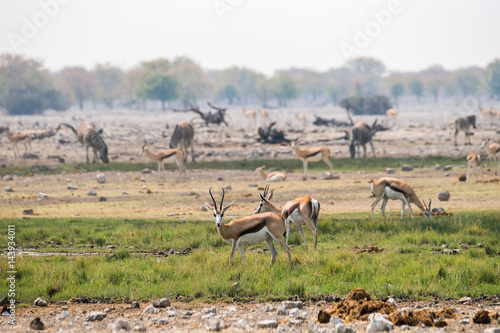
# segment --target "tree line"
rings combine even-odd
[[[36,114],[48,109],[64,110],[74,105],[83,110],[87,104],[94,108],[105,107],[109,108],[120,107],[136,109],[151,109],[160,101],[162,110],[172,107],[172,103],[183,106],[196,105],[198,100],[208,99],[229,105],[258,104],[265,108],[286,107],[291,101],[316,106],[331,104],[337,105],[341,100],[349,99],[352,105],[356,105],[369,98],[383,107],[389,102],[379,98],[385,95],[391,98],[393,104],[397,105],[403,96],[412,96],[417,103],[428,95],[436,103],[444,96],[500,98],[500,59],[495,59],[484,68],[472,67],[451,71],[445,70],[443,66],[437,64],[419,72],[390,72],[380,60],[368,57],[357,58],[349,61],[343,66],[323,72],[297,68],[276,71],[272,76],[267,76],[252,69],[234,66],[219,70],[205,70],[195,61],[187,57],[178,57],[172,60],[161,58],[143,62],[131,69],[124,70],[109,63],[96,64],[91,70],[78,66],[66,67],[56,72],[48,71],[40,61],[12,54],[1,54],[0,59],[0,107],[6,109],[9,114]]]

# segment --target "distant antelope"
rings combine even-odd
[[[144,152],[149,159],[158,163],[158,172],[165,171],[164,167],[164,163],[176,163],[180,172],[176,180],[178,181],[182,174],[185,177],[186,168],[183,162],[185,157],[184,151],[175,148],[171,149],[162,150],[152,153],[147,146],[147,142],[145,139],[139,156],[143,156]]]
[[[395,109],[389,109],[386,111],[387,125],[389,127],[394,127],[396,124],[396,120],[398,113]]]
[[[375,151],[373,143],[373,137],[376,132],[385,130],[387,129],[377,123],[377,118],[371,126],[365,122],[361,122],[351,127],[349,134],[350,139],[350,143],[349,147],[351,158],[354,158],[356,154],[356,146],[357,150],[358,157],[360,157],[360,148],[362,145],[364,152],[363,158],[366,158],[366,144],[369,143],[371,147],[374,159],[376,156]]]
[[[25,148],[25,152],[29,151],[28,150],[28,145],[30,153],[32,149],[31,144],[31,137],[29,134],[25,133],[16,133],[12,134],[9,128],[5,128],[2,130],[6,132],[7,139],[12,143],[13,147],[14,156],[16,157],[20,157],[20,154],[17,146],[19,142],[23,144]]]
[[[220,206],[218,208],[210,188],[209,192],[213,202],[213,206],[205,202],[206,207],[213,212],[214,218],[219,235],[228,243],[232,245],[230,255],[229,264],[232,265],[236,249],[239,250],[245,263],[246,263],[246,258],[244,253],[243,244],[257,244],[266,241],[272,256],[270,265],[272,266],[276,261],[278,254],[273,244],[273,240],[277,242],[288,255],[289,264],[292,268],[292,260],[290,248],[283,242],[282,237],[285,227],[285,222],[282,216],[274,213],[268,213],[256,214],[234,220],[227,224],[223,224],[223,215],[231,206],[234,202],[234,200],[228,205],[223,208],[223,203],[225,191],[223,190]]]
[[[372,184],[372,192],[376,198],[371,205],[371,210],[372,220],[374,217],[374,210],[379,201],[383,200],[381,207],[382,214],[386,219],[385,208],[388,200],[402,200],[401,219],[403,218],[405,205],[407,205],[412,219],[413,219],[413,214],[410,203],[414,203],[424,214],[430,221],[432,219],[431,206],[431,200],[429,200],[428,206],[419,199],[409,184],[394,178],[384,177],[375,180]]]
[[[333,175],[333,165],[329,159],[330,155],[330,151],[328,147],[324,146],[308,148],[300,148],[298,142],[299,138],[294,139],[296,140],[292,140],[292,147],[297,157],[303,161],[304,177],[307,178],[308,176],[308,161],[314,161],[314,162],[322,160],[329,166],[330,172],[330,177],[334,176]]]
[[[102,130],[96,130],[95,124],[92,122],[82,122],[77,130],[71,125],[63,123],[59,124],[57,131],[63,126],[68,127],[77,136],[78,140],[86,149],[86,163],[89,164],[89,153],[88,151],[90,147],[93,149],[94,156],[93,157],[93,163],[98,163],[99,158],[105,163],[109,163],[108,154],[108,149],[106,144],[102,138],[101,135],[103,131]]]
[[[491,138],[489,138],[484,142],[482,143],[481,148],[481,149],[486,147],[486,151],[488,155],[489,160],[491,160],[494,164],[498,164],[499,162],[500,144],[496,143],[492,143],[488,145],[488,144],[491,140]]]
[[[183,122],[176,125],[173,132],[170,143],[170,148],[176,148],[181,147],[185,154],[185,159],[187,160],[188,151],[188,147],[191,146],[192,162],[195,162],[194,151],[193,145],[194,131],[192,125],[188,122]]]
[[[243,112],[245,116],[250,118],[254,118],[256,117],[256,113],[255,110],[246,110],[248,111],[243,110]]]
[[[471,116],[465,117],[461,117],[457,118],[453,121],[455,126],[454,141],[456,147],[457,145],[457,136],[460,130],[465,132],[465,145],[472,145],[470,137],[472,135],[469,131],[470,126],[472,126],[475,130],[476,128],[476,116],[472,115]]]
[[[468,183],[470,171],[471,166],[473,166],[473,171],[477,184],[478,178],[477,174],[482,172],[481,165],[482,161],[480,155],[479,155],[475,153],[470,153],[467,157],[466,159],[468,164],[468,167],[466,179],[466,184]],[[478,171],[477,169],[479,169],[479,172]]]
[[[264,118],[267,118],[269,114],[268,115],[268,110],[264,109],[263,109],[259,111],[259,115]]]
[[[314,250],[317,250],[317,223],[320,207],[319,201],[308,196],[296,198],[296,199],[286,202],[281,210],[270,201],[273,195],[273,191],[269,192],[269,185],[267,185],[263,194],[260,194],[261,201],[255,213],[271,212],[282,215],[285,220],[287,232],[286,241],[286,245],[288,242],[290,231],[290,224],[293,223],[298,225],[300,232],[303,238],[306,249],[308,249],[308,247],[303,230],[302,226],[307,225],[313,233],[314,239]]]
[[[286,180],[287,176],[285,173],[277,171],[266,174],[263,170],[266,166],[264,165],[265,166],[258,167],[254,172],[254,174],[258,174],[264,179],[267,181],[271,182],[282,181]]]

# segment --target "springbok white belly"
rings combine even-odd
[[[388,199],[395,200],[404,200],[404,194],[400,192],[396,191],[393,190],[388,187],[386,187],[385,190],[385,194]]]
[[[304,225],[306,224],[297,207],[288,217],[287,220],[288,223],[293,223],[299,225]]]
[[[244,235],[240,237],[240,244],[256,244],[260,243],[264,241],[270,237],[269,235],[269,231],[267,227],[264,227],[259,231],[255,233],[251,233]]]
[[[322,155],[320,151],[319,153],[313,156],[306,158],[307,161],[311,161],[314,162],[323,160],[322,159]]]
[[[163,162],[164,163],[176,163],[176,156],[174,153],[173,155],[167,158],[163,159],[162,163]]]

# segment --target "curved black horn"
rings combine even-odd
[[[266,197],[269,189],[269,185],[270,184],[266,185],[264,191],[263,196]]]
[[[430,198],[429,201],[428,208],[430,212],[431,209],[431,202],[432,202]]]
[[[224,195],[225,197],[225,191],[223,187],[222,189],[222,197],[220,205],[220,209],[222,209],[223,205]]]
[[[211,197],[214,205],[214,209],[217,210],[217,206],[214,198],[211,192],[211,188],[210,187],[209,192]]]

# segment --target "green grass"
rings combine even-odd
[[[332,159],[335,171],[379,171],[384,170],[388,167],[397,168],[405,163],[409,163],[417,167],[431,167],[438,163],[442,165],[466,165],[463,158],[432,156],[425,157],[394,158],[386,157],[380,158],[354,159],[346,158]],[[58,174],[64,171],[69,172],[78,172],[83,171],[87,172],[100,171],[140,171],[145,168],[149,168],[153,170],[157,169],[157,163],[136,163],[118,162],[120,163],[98,164],[67,164],[55,166],[48,166],[40,165],[21,167],[10,167],[0,168],[0,176],[8,174],[14,174],[20,176],[25,176],[31,174]],[[266,159],[244,160],[217,161],[190,163],[186,164],[188,169],[202,169],[207,168],[211,169],[238,170],[253,170],[260,166],[265,165],[269,168],[273,167],[283,170],[298,171],[302,171],[303,166],[301,161],[295,158],[289,159]],[[309,170],[313,171],[324,170],[329,170],[324,162],[317,162],[315,163],[309,163]],[[165,164],[166,169],[176,169],[176,166],[171,164]]]
[[[431,222],[423,218],[390,220],[360,218],[359,214],[323,215],[319,221],[318,251],[306,251],[297,228],[293,226],[290,241],[294,258],[294,267],[291,271],[283,251],[278,247],[279,256],[275,266],[269,268],[270,254],[260,250],[266,248],[265,243],[246,248],[248,265],[244,264],[238,253],[232,268],[228,264],[230,246],[219,237],[213,221],[137,220],[126,221],[114,219],[48,219],[0,220],[0,230],[7,230],[6,225],[16,225],[16,242],[26,248],[32,247],[44,252],[108,252],[97,256],[62,256],[38,257],[20,256],[16,258],[18,301],[30,302],[37,297],[56,300],[85,296],[103,299],[119,300],[123,297],[140,300],[166,296],[175,297],[180,295],[192,300],[206,301],[219,300],[280,300],[296,295],[305,298],[335,293],[344,295],[354,288],[362,287],[376,297],[393,296],[409,298],[480,296],[484,294],[500,295],[500,211],[460,213],[450,217],[436,217]],[[167,251],[171,249],[194,249],[190,255],[151,256],[135,252],[157,249]],[[460,248],[461,243],[469,244],[469,248],[454,256],[431,253],[446,243],[452,248]],[[7,257],[0,257],[0,295],[7,294]],[[377,254],[354,254],[353,247],[377,246],[384,251]],[[0,236],[0,247],[6,248],[8,238]],[[312,244],[311,231],[306,230],[306,239]],[[485,247],[475,247],[476,243],[483,243]],[[240,282],[237,288],[232,287],[233,282]],[[115,249],[108,248],[108,244],[117,245]]]

